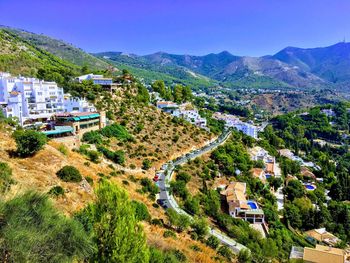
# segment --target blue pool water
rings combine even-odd
[[[271,174],[267,174],[265,175],[266,179],[267,179],[271,177]]]
[[[257,209],[257,207],[256,203],[252,202],[247,202],[247,203],[250,207],[252,209]]]
[[[306,187],[305,185],[306,189],[311,190],[315,190],[315,186],[311,185],[306,185]]]

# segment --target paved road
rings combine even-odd
[[[215,141],[211,142],[202,148],[191,152],[172,161],[170,161],[163,165],[162,168],[165,171],[159,173],[159,186],[160,190],[159,199],[164,201],[167,207],[173,209],[180,214],[184,214],[188,216],[192,219],[192,216],[185,211],[181,209],[172,195],[168,191],[170,187],[170,182],[172,179],[174,172],[174,170],[177,165],[181,165],[206,153],[214,149],[225,142],[229,137],[232,132],[228,130],[219,136]],[[210,227],[209,233],[216,237],[224,244],[228,246],[232,249],[234,253],[238,254],[241,249],[248,249],[241,244],[240,244],[217,229]]]

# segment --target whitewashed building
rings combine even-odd
[[[93,104],[87,101],[86,99],[82,98],[75,98],[73,97],[69,94],[65,94],[64,97],[64,112],[94,112],[97,110],[96,109]]]
[[[61,113],[69,111],[74,111],[73,108],[77,111],[94,111],[85,99],[74,99],[69,96],[64,94],[63,88],[58,87],[56,83],[33,78],[21,77],[23,76],[16,77],[12,76],[8,73],[0,73],[0,105],[5,116],[8,117],[16,118],[21,126],[32,125],[30,124],[45,122],[51,118],[56,113]]]
[[[170,114],[175,117],[183,118],[192,124],[204,129],[207,129],[207,122],[206,118],[201,117],[197,109],[190,109],[186,108],[191,105],[189,104],[185,104],[179,105],[176,103],[169,101],[158,101],[157,104],[157,108],[161,109],[161,110]]]
[[[244,122],[240,120],[236,116],[228,114],[223,114],[219,112],[217,112],[212,115],[215,119],[224,121],[226,127],[232,127],[237,129],[238,130],[243,132],[243,133],[256,139],[258,138],[258,132],[259,128],[257,126]]]
[[[107,78],[102,75],[98,75],[90,73],[90,74],[83,75],[76,78],[79,82],[81,82],[85,80],[92,80],[94,84],[104,86],[112,85],[113,83],[113,82],[112,78]]]

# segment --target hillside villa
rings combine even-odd
[[[276,177],[280,177],[281,175],[281,170],[278,163],[276,161],[275,157],[271,156],[267,151],[262,148],[258,146],[256,146],[256,147],[248,149],[248,154],[249,152],[250,158],[254,161],[263,161],[264,165],[264,169],[254,168],[251,171],[251,172],[253,176],[260,179],[264,181],[270,177],[272,176]]]
[[[323,228],[319,228],[321,229],[316,229],[310,230],[306,232],[305,233],[309,239],[310,239],[317,242],[322,243],[329,246],[336,246],[341,240],[337,237],[331,233],[325,230],[327,229]]]
[[[226,186],[225,189],[220,192],[221,197],[227,202],[228,208],[229,213],[232,217],[242,219],[253,224],[257,223],[262,224],[264,223],[264,214],[263,210],[259,208],[258,204],[255,201],[246,199],[246,183],[240,182],[232,182]]]
[[[294,259],[295,260],[303,260],[303,262],[314,263],[350,263],[349,258],[349,254],[347,254],[345,250],[340,249],[327,246],[320,245],[316,245],[316,247],[314,248],[305,247],[305,248],[293,246],[290,255],[290,259],[292,263]]]
[[[113,83],[113,79],[108,77],[104,77],[103,75],[98,75],[91,73],[89,74],[83,75],[76,78],[76,81],[80,82],[88,80],[92,80],[95,85],[100,85],[103,89],[108,91],[113,92],[119,87],[122,85],[118,83]]]
[[[165,112],[171,114],[172,116],[182,118],[186,120],[192,124],[204,129],[207,129],[207,122],[206,118],[201,117],[197,109],[189,108],[191,104],[185,103],[180,105],[176,103],[169,101],[157,101],[156,105],[158,109],[160,109]]]

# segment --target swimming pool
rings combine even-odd
[[[266,179],[271,178],[271,174],[265,174]]]
[[[316,188],[317,187],[311,184],[306,184],[305,186],[307,190],[315,190]]]
[[[252,209],[257,209],[258,208],[256,203],[252,201],[248,201],[247,203],[250,207]]]

